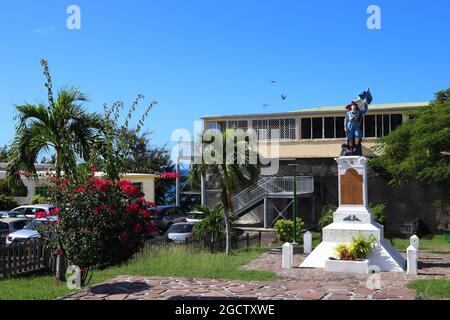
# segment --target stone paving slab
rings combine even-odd
[[[416,298],[416,294],[414,290],[406,288],[406,283],[418,279],[442,278],[450,280],[450,255],[421,252],[419,263],[419,274],[415,276],[409,276],[404,273],[382,273],[374,275],[346,273],[334,273],[326,272],[322,269],[306,269],[294,268],[286,270],[281,268],[281,250],[273,249],[240,268],[246,270],[270,270],[277,274],[279,280],[271,281],[248,281],[217,279],[199,279],[176,277],[165,277],[157,276],[141,277],[124,275],[116,277],[105,282],[67,296],[60,299],[75,300],[166,300],[170,299],[181,300],[213,299],[306,300],[381,300],[412,300]],[[306,256],[299,251],[294,254],[295,265],[299,265]]]

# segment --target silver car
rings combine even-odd
[[[29,219],[25,218],[5,218],[0,220],[0,244],[4,244],[6,239],[10,234],[15,232],[24,228],[25,226],[29,221]]]
[[[181,222],[183,223],[178,223],[172,224],[169,228],[167,232],[167,236],[170,240],[178,242],[182,242],[191,241],[192,239],[192,231],[195,224],[195,222]]]
[[[12,233],[7,236],[6,241],[6,245],[10,245],[13,243],[22,243],[31,240],[35,239],[40,238],[40,234],[37,230],[38,226],[46,223],[50,223],[58,219],[56,216],[51,216],[51,217],[35,219],[31,220],[23,229]]]

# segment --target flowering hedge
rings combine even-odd
[[[115,181],[103,179],[99,179],[89,176],[83,183],[73,184],[65,179],[53,179],[54,185],[50,191],[56,208],[49,215],[57,215],[59,219],[52,223],[44,226],[45,230],[41,232],[47,245],[53,249],[56,254],[66,256],[70,262],[78,266],[83,270],[88,270],[95,266],[99,267],[106,266],[125,261],[138,251],[142,244],[143,236],[154,231],[154,225],[146,221],[150,214],[147,208],[155,204],[146,201],[142,192],[129,181]],[[39,216],[45,217],[46,213]]]

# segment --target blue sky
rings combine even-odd
[[[193,121],[204,115],[290,111],[307,107],[345,104],[366,87],[372,87],[375,103],[430,101],[435,91],[449,87],[450,62],[448,58],[450,21],[448,17],[450,2],[446,0],[409,1],[319,0],[314,1],[286,0],[206,0],[56,1],[52,0],[38,1],[14,0],[0,3],[1,66],[0,85],[0,145],[9,143],[14,133],[14,103],[46,101],[44,79],[39,61],[42,57],[48,59],[55,86],[74,85],[87,93],[91,101],[85,105],[91,111],[101,111],[104,102],[111,104],[116,100],[123,100],[128,106],[138,93],[144,93],[147,103],[156,98],[158,104],[146,121],[145,130],[154,131],[153,143],[160,145],[170,142],[170,133],[177,128],[193,129]],[[81,30],[67,30],[66,25],[66,7],[76,3],[81,9]],[[371,3],[381,7],[382,30],[369,30],[366,26],[367,8]],[[288,95],[283,102],[279,94]],[[271,104],[266,109],[261,104]]]

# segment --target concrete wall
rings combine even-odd
[[[135,183],[142,183],[142,190],[145,194],[145,199],[148,201],[155,202],[155,177],[154,175],[150,175],[128,174],[130,175],[126,175],[121,179],[126,180],[128,180]]]

